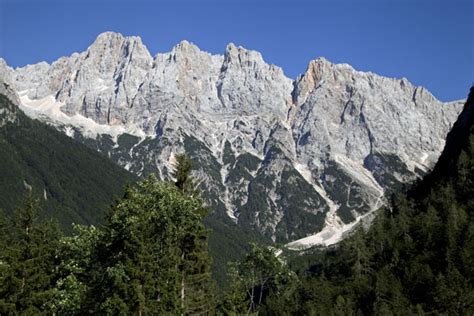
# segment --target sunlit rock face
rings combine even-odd
[[[294,240],[330,228],[342,227],[382,205],[386,191],[397,190],[402,184],[417,178],[429,170],[440,155],[446,135],[462,109],[462,102],[441,103],[424,88],[414,86],[405,79],[394,79],[357,71],[347,64],[333,64],[323,58],[311,60],[305,73],[294,80],[287,78],[281,68],[266,63],[260,53],[229,44],[222,55],[211,55],[186,40],[174,47],[171,52],[151,56],[139,37],[125,37],[117,33],[107,32],[100,35],[86,51],[61,58],[51,64],[44,63],[13,69],[0,59],[1,79],[10,84],[19,95],[22,107],[27,114],[49,122],[70,135],[105,153],[125,168],[139,175],[154,173],[164,179],[170,176],[174,154],[185,151],[194,159],[196,177],[208,202],[217,214],[244,227],[255,229],[264,236],[281,242]]]

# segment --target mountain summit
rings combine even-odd
[[[357,71],[347,64],[334,64],[321,57],[311,61],[305,73],[294,80],[286,77],[281,68],[266,63],[260,53],[230,44],[226,47],[224,55],[211,55],[185,40],[174,47],[171,52],[158,54],[153,58],[139,37],[125,37],[117,33],[107,32],[100,35],[86,51],[61,58],[51,64],[43,63],[13,69],[0,61],[0,73],[19,94],[23,110],[29,115],[50,122],[71,136],[106,154],[125,168],[140,176],[154,172],[161,178],[169,177],[174,154],[185,151],[195,160],[195,172],[216,218],[223,222],[233,222],[241,227],[258,231],[266,238],[282,242],[295,240],[322,231],[325,235],[317,242],[329,245],[349,225],[384,204],[384,193],[396,190],[404,183],[414,180],[429,171],[437,160],[445,143],[445,137],[462,109],[462,102],[442,103],[424,88],[414,86],[405,79],[394,79]]]

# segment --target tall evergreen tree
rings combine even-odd
[[[54,301],[56,293],[54,286],[56,275],[55,267],[56,263],[56,251],[60,235],[57,225],[47,221],[41,221],[37,218],[40,210],[36,201],[29,195],[25,198],[24,206],[16,210],[14,218],[10,225],[2,225],[7,232],[2,234],[4,246],[0,264],[0,314],[35,314],[52,313],[54,309]]]
[[[183,307],[186,313],[195,314],[202,314],[208,312],[213,303],[213,296],[212,292],[214,288],[210,271],[211,261],[208,251],[208,238],[209,232],[203,225],[202,220],[208,213],[209,209],[202,204],[201,208],[198,212],[200,217],[200,221],[188,222],[192,226],[186,227],[182,227],[182,236],[180,240],[182,252],[181,257],[182,263],[180,268],[181,272],[181,299]],[[176,187],[185,195],[191,197],[198,196],[198,192],[190,174],[192,169],[192,162],[190,158],[184,154],[180,154],[176,156],[176,163],[173,175]]]
[[[186,193],[190,193],[190,194],[195,192],[195,188],[190,174],[192,169],[192,160],[185,154],[179,154],[175,156],[176,161],[175,166],[172,175],[175,180],[175,184],[181,191]]]

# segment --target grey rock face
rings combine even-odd
[[[196,163],[195,175],[201,182],[205,195],[215,211],[225,214],[239,225],[256,229],[269,238],[280,241],[294,240],[319,231],[325,226],[335,226],[347,223],[381,205],[384,193],[427,172],[436,161],[443,147],[445,137],[463,107],[461,102],[441,103],[423,88],[414,86],[405,79],[397,80],[357,71],[345,64],[337,65],[320,58],[310,62],[307,71],[294,81],[286,77],[280,68],[266,63],[259,53],[229,44],[222,56],[208,54],[189,42],[183,41],[170,52],[151,56],[138,37],[127,37],[111,32],[102,34],[85,52],[62,58],[50,65],[42,63],[13,70],[0,61],[1,74],[19,93],[25,106],[44,112],[44,102],[40,104],[39,100],[55,100],[49,107],[71,116],[90,119],[92,126],[98,126],[94,146],[128,169],[138,174],[156,173],[164,179],[169,175],[174,153],[185,151],[193,157]],[[58,127],[74,137],[83,137],[79,126],[56,117],[52,119]]]
[[[321,58],[310,63],[305,74],[296,80],[294,97],[295,105],[292,116],[293,135],[296,143],[297,158],[311,168],[314,177],[320,180],[326,189],[337,183],[333,190],[329,190],[330,197],[336,201],[340,190],[347,191],[348,211],[361,213],[381,191],[392,188],[386,185],[384,177],[380,178],[380,168],[391,168],[390,176],[397,178],[399,182],[407,182],[427,171],[434,165],[444,145],[445,137],[461,108],[461,103],[452,103],[444,104],[438,101],[424,88],[412,86],[406,79],[399,80],[381,77],[371,73],[358,72],[348,65],[334,65]],[[328,177],[328,169],[336,168],[352,177],[357,188],[337,177]],[[375,163],[374,156],[380,156]],[[348,203],[352,198],[355,203]]]
[[[49,65],[43,62],[35,65],[30,65],[15,70],[12,83],[19,92],[25,92],[29,99],[41,99],[49,95],[53,95],[57,101],[64,103],[61,109],[67,115],[80,114],[101,124],[123,124],[124,115],[130,107],[139,87],[152,64],[152,58],[139,37],[125,37],[116,33],[107,32],[99,35],[97,39],[85,52],[68,57],[64,57]]]
[[[251,114],[255,114],[270,113],[280,118],[284,118],[291,103],[291,99],[292,81],[285,77],[281,68],[271,65],[265,63],[260,53],[246,50],[244,48],[229,44],[226,49],[220,75],[217,84],[218,96],[223,106],[228,112],[238,114],[242,113]]]
[[[3,81],[3,78],[0,78],[0,94],[2,98],[5,97],[11,102],[4,102],[7,100],[0,100],[0,128],[4,126],[9,123],[13,123],[17,122],[19,109],[18,106],[20,103],[18,96],[12,88],[8,84]],[[2,62],[0,59],[0,68]]]

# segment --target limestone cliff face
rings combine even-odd
[[[4,82],[2,77],[0,77],[0,99],[1,97],[0,104],[0,128],[4,126],[9,123],[14,123],[18,122],[18,105],[20,102],[17,94],[8,84]],[[10,102],[5,102],[4,97],[10,100]]]
[[[311,61],[305,73],[294,80],[287,78],[280,67],[267,64],[259,53],[229,44],[223,56],[206,53],[185,40],[168,52],[152,57],[139,38],[109,32],[103,34],[84,52],[61,58],[52,64],[42,63],[12,70],[0,60],[1,76],[17,91],[27,113],[51,122],[77,139],[91,138],[87,142],[138,175],[153,172],[164,178],[169,175],[173,154],[186,150],[196,161],[195,174],[200,180],[208,201],[214,208],[240,225],[254,228],[270,238],[281,241],[293,240],[321,230],[324,226],[348,223],[382,204],[384,192],[422,175],[434,165],[443,147],[446,135],[462,109],[462,102],[441,103],[423,88],[414,86],[405,79],[398,80],[358,71],[346,64],[333,64],[322,58]]]

